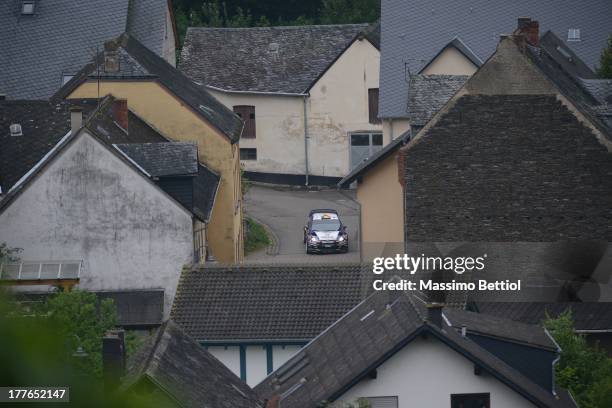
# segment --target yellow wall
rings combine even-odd
[[[449,75],[471,75],[479,68],[476,66],[466,57],[454,47],[450,47],[445,50],[421,72],[421,74],[428,75],[440,75],[444,74]]]
[[[363,255],[364,259],[368,259],[372,250],[385,243],[396,243],[404,241],[404,219],[402,189],[398,179],[397,152],[370,168],[364,175],[362,181],[357,184],[357,199],[361,206],[361,227]]]
[[[224,263],[241,262],[243,257],[242,230],[242,217],[238,144],[232,145],[227,138],[204,120],[164,87],[154,81],[129,82],[125,81],[101,81],[98,95],[98,83],[93,81],[81,84],[68,98],[93,98],[110,94],[118,98],[127,99],[129,108],[165,136],[177,141],[197,141],[199,160],[211,169],[221,175],[221,179],[210,221],[207,237],[211,251],[217,260]]]

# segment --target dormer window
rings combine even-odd
[[[581,30],[578,28],[570,28],[568,31],[568,41],[571,42],[581,41]]]
[[[9,128],[11,136],[21,136],[23,135],[22,130],[22,128],[20,124],[11,124]]]
[[[22,4],[21,14],[26,15],[33,15],[34,13],[35,6],[35,2],[33,1],[23,1]]]

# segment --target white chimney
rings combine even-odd
[[[83,127],[83,115],[82,108],[77,106],[74,106],[70,108],[70,116],[71,128],[72,134],[74,134]]]

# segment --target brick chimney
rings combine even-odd
[[[113,119],[123,130],[128,131],[128,107],[126,99],[114,99],[112,106],[112,115]]]
[[[74,135],[78,130],[82,128],[83,124],[83,110],[81,107],[77,106],[71,106],[69,110],[70,112],[71,133]]]
[[[120,384],[121,377],[124,375],[126,364],[125,341],[125,332],[122,330],[111,330],[106,333],[102,340],[102,351],[103,377],[105,390],[110,391],[117,388]]]
[[[104,62],[103,69],[105,73],[115,73],[119,72],[120,68],[118,45],[116,41],[107,41],[104,45]]]
[[[528,17],[519,17],[517,27],[514,34],[516,35],[523,36],[528,44],[533,45],[531,46],[539,47],[539,38],[540,40],[539,31],[539,22],[534,20]]]
[[[427,321],[438,328],[442,328],[442,319],[443,321],[442,313],[444,305],[443,303],[432,302],[426,305],[427,309]]]

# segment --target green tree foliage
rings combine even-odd
[[[315,0],[309,1],[295,0],[174,0],[174,12],[180,44],[182,44],[187,28],[200,26],[215,27],[243,27],[285,25],[331,24],[372,22],[379,18],[380,12],[380,0]]]
[[[575,333],[571,310],[568,310],[555,319],[549,319],[545,320],[545,326],[562,349],[561,358],[556,367],[556,379],[557,385],[570,390],[581,408],[606,408],[612,406],[612,359],[603,351],[589,346],[584,336]]]
[[[602,52],[600,59],[600,66],[597,71],[597,75],[601,78],[612,78],[612,34],[608,39],[607,46]]]
[[[48,300],[46,307],[47,314],[68,346],[66,350],[69,354],[73,354],[79,346],[88,354],[75,360],[83,371],[97,378],[101,378],[102,368],[102,338],[107,331],[113,329],[117,323],[116,309],[112,299],[105,299],[98,303],[96,295],[92,293],[78,290],[68,292],[62,292],[55,295]]]
[[[337,24],[350,23],[373,22],[379,17],[380,9],[380,0],[323,0],[323,5],[319,15],[320,22],[324,24]]]
[[[59,294],[35,313],[30,312],[24,315],[24,310],[17,309],[13,298],[8,299],[5,293],[0,293],[0,383],[4,386],[61,386],[70,388],[70,406],[93,408],[117,407],[142,408],[156,406],[150,401],[146,401],[141,398],[135,399],[130,395],[112,393],[104,389],[101,382],[92,369],[97,363],[101,346],[101,336],[94,339],[105,327],[109,327],[114,318],[108,303],[99,309],[107,311],[99,313],[91,312],[95,302],[88,294],[77,291]],[[97,354],[93,361],[75,356],[76,340],[72,334],[80,334],[82,346],[89,355]],[[68,323],[69,319],[88,319],[94,316],[93,320],[81,320]],[[76,310],[70,311],[73,306]]]

